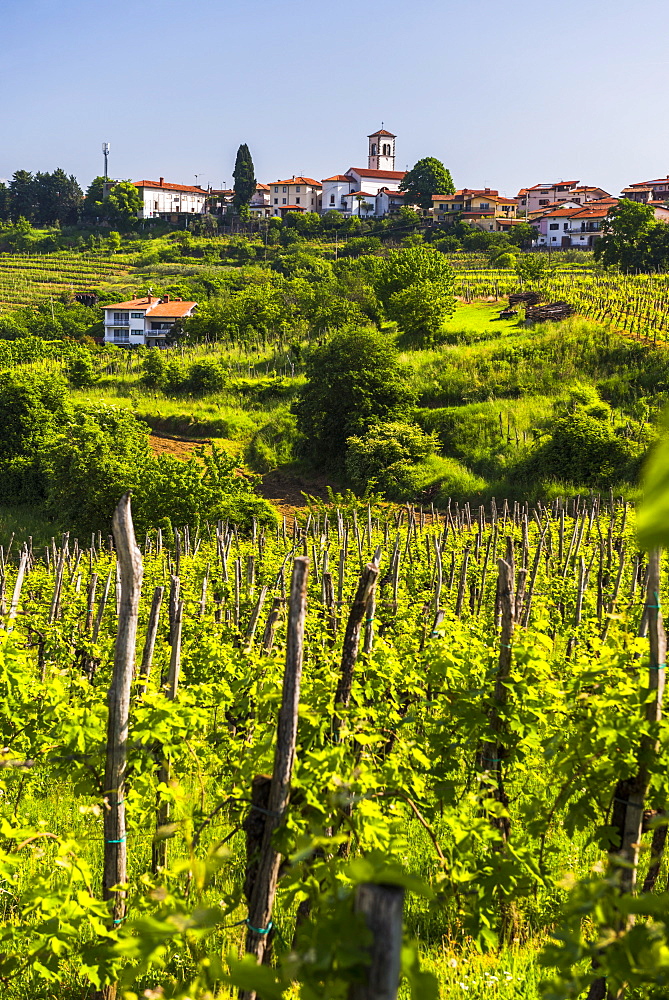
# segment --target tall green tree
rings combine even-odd
[[[83,204],[83,215],[87,220],[92,221],[103,217],[104,210],[103,205],[105,180],[103,176],[97,176],[91,183],[86,191]]]
[[[118,181],[111,190],[108,197],[103,202],[103,217],[121,231],[126,230],[136,223],[138,218],[138,211],[142,208],[143,202],[138,190],[131,180]]]
[[[407,192],[410,202],[418,205],[424,209],[432,208],[432,194],[451,194],[455,192],[455,187],[450,172],[441,161],[433,157],[425,157],[418,161],[411,170],[406,173],[400,185],[400,190]]]
[[[34,178],[31,172],[23,170],[19,170],[14,173],[9,187],[10,193],[10,211],[11,217],[14,221],[21,217],[31,222],[35,221],[37,210],[37,204]]]
[[[256,181],[253,162],[248,146],[244,143],[239,146],[236,157],[235,167],[233,172],[234,184],[234,195],[233,202],[238,211],[245,205],[248,205],[256,189]]]
[[[10,217],[10,192],[8,187],[4,182],[0,182],[0,221],[7,221]]]
[[[595,244],[594,253],[595,259],[606,267],[616,266],[625,271],[646,269],[648,244],[651,232],[658,224],[664,228],[664,224],[655,222],[653,207],[628,199],[622,199],[610,209],[602,227],[602,234]]]
[[[76,179],[73,175],[68,176],[63,169],[59,168],[51,173],[37,173],[34,178],[34,186],[36,205],[36,222],[43,225],[53,225],[57,222],[68,225],[76,224],[83,200],[83,193]]]

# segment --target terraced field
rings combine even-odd
[[[95,254],[84,254],[72,251],[60,251],[49,254],[0,254],[0,313],[27,305],[34,305],[45,299],[59,295],[64,292],[88,291],[104,283],[110,283],[127,278],[132,268],[127,257],[114,260]]]

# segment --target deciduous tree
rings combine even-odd
[[[400,190],[407,192],[409,202],[414,203],[427,210],[432,207],[432,194],[451,194],[455,192],[455,187],[450,172],[441,161],[433,157],[425,157],[418,161],[411,170],[406,173],[400,184]]]

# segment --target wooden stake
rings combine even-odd
[[[127,881],[127,854],[125,812],[125,782],[131,684],[134,670],[138,614],[143,570],[141,554],[135,539],[131,513],[130,495],[126,494],[121,500],[113,516],[113,527],[121,580],[121,596],[112,681],[108,694],[108,719],[106,760],[104,784],[105,795],[104,836],[103,898],[112,902],[112,919],[115,926],[121,923],[125,916],[125,893],[112,888]],[[105,999],[112,1000],[116,995],[116,984],[104,988]]]
[[[271,928],[273,906],[281,858],[272,843],[273,833],[283,820],[288,805],[297,737],[298,711],[302,671],[304,627],[306,614],[306,600],[309,559],[296,556],[291,579],[286,656],[282,701],[277,728],[277,738],[271,787],[259,861],[257,875],[252,889],[247,922],[246,951],[262,962]],[[256,991],[241,991],[240,996],[246,1000],[255,1000]]]

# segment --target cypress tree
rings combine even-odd
[[[234,181],[234,205],[238,210],[244,205],[248,205],[256,189],[256,182],[253,162],[249,149],[246,144],[241,144],[238,149],[233,173]]]

